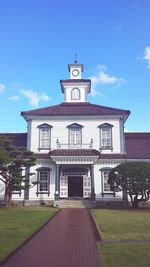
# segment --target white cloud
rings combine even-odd
[[[8,97],[9,100],[14,101],[19,101],[20,100],[19,96],[15,96],[17,95]]]
[[[50,100],[50,97],[44,93],[41,95],[42,99],[42,100],[46,101]]]
[[[30,89],[22,89],[21,92],[23,95],[24,96],[29,99],[29,104],[34,107],[38,107],[41,100],[42,101],[47,101],[51,98],[49,96],[44,93],[40,94]]]
[[[149,69],[150,67],[150,46],[146,46],[148,47],[145,47],[144,54],[144,58],[147,62],[148,66]]]
[[[4,84],[0,84],[0,93],[2,93],[5,89],[5,85]]]
[[[91,79],[92,85],[91,95],[94,96],[99,95],[104,96],[103,94],[99,92],[99,88],[105,85],[112,85],[114,89],[115,88],[118,88],[121,84],[122,83],[126,81],[122,78],[117,78],[116,76],[108,74],[106,65],[98,65],[97,67],[96,74],[88,78]]]

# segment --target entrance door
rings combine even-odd
[[[69,176],[68,179],[68,197],[83,197],[83,177],[81,176]]]

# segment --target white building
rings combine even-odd
[[[88,102],[87,97],[91,90],[91,80],[82,78],[83,65],[76,63],[68,65],[70,75],[70,79],[60,81],[61,89],[64,96],[64,102],[57,105],[23,112],[21,114],[27,123],[27,134],[6,134],[9,139],[16,145],[27,145],[27,149],[33,151],[37,160],[37,164],[30,170],[35,174],[31,176],[31,182],[38,181],[37,185],[26,191],[14,192],[13,197],[14,200],[25,200],[37,202],[45,202],[50,200],[69,199],[67,198],[112,201],[122,201],[123,194],[112,191],[107,181],[110,170],[125,160],[150,160],[150,149],[145,144],[150,143],[150,133],[124,133],[124,124],[130,114],[129,110],[118,109],[92,104]],[[1,189],[0,197],[2,198],[3,194]]]

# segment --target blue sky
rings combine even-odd
[[[47,0],[1,0],[0,13],[0,99],[0,132],[26,132],[26,123],[20,115],[21,111],[29,110],[63,102],[63,96],[61,93],[59,80],[69,78],[67,64],[73,63],[75,51],[78,55],[78,62],[84,64],[84,69],[83,78],[92,78],[92,93],[88,100],[96,104],[131,110],[131,114],[125,126],[128,131],[150,131],[150,14],[150,0],[75,0],[57,0],[53,1]]]

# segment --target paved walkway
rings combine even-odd
[[[100,266],[97,253],[95,240],[92,223],[87,209],[63,209],[40,231],[28,242],[22,247],[5,262],[1,267],[98,267]]]

